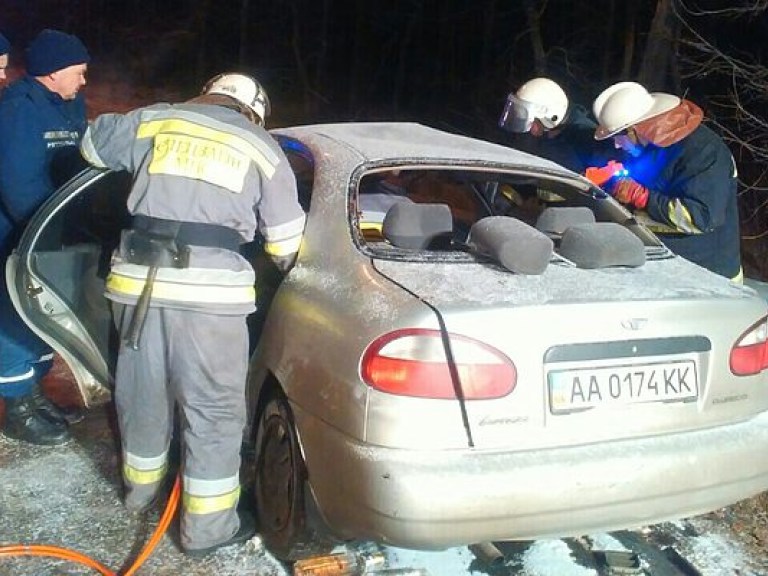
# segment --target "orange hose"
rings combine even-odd
[[[104,576],[117,576],[115,573],[87,556],[68,549],[55,546],[35,545],[12,545],[8,546],[0,547],[0,557],[7,556],[35,556],[52,557],[67,560],[74,563],[79,563],[94,569]]]
[[[0,546],[0,557],[23,556],[32,556],[53,557],[84,565],[97,571],[104,576],[118,576],[118,574],[89,557],[81,553],[67,548],[49,545],[26,545],[19,544],[15,545]],[[177,509],[181,491],[181,483],[180,476],[177,476],[165,509],[155,530],[147,543],[129,568],[122,576],[132,576],[151,554],[154,550],[169,526]]]
[[[180,497],[181,487],[181,481],[180,476],[177,476],[165,509],[157,527],[149,540],[128,570],[122,576],[132,576],[152,553],[170,524],[176,511]]]

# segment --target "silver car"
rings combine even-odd
[[[370,540],[406,548],[437,549],[488,541],[557,537],[635,527],[710,511],[768,489],[768,326],[765,302],[754,292],[671,254],[640,220],[584,178],[550,162],[508,148],[410,123],[344,123],[286,128],[272,131],[291,161],[309,220],[296,266],[284,278],[266,264],[257,241],[246,247],[257,269],[259,310],[251,319],[253,351],[248,388],[250,415],[245,441],[251,455],[243,477],[251,486],[264,542],[282,559],[297,559],[347,540]],[[127,174],[91,170],[80,175],[62,189],[35,215],[7,269],[15,303],[30,325],[57,350],[73,370],[88,406],[109,401],[116,340],[103,290],[111,252],[129,219],[124,207],[130,179]]]

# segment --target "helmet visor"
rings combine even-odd
[[[509,94],[503,111],[499,121],[499,126],[508,131],[518,133],[522,133],[529,132],[534,120],[538,119],[541,120],[546,117],[546,110],[542,106],[520,99],[514,94]],[[542,122],[546,128],[549,128],[548,123]]]

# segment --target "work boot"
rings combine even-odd
[[[53,422],[42,414],[37,407],[32,394],[14,398],[5,398],[5,425],[3,433],[8,437],[34,444],[51,446],[63,444],[71,439],[66,422]]]
[[[76,424],[84,419],[84,412],[80,408],[74,407],[66,407],[58,406],[45,396],[40,386],[36,386],[33,390],[32,395],[33,399],[38,411],[47,419],[55,423]]]
[[[209,547],[197,549],[183,549],[184,554],[193,558],[202,558],[220,548],[245,543],[256,535],[256,521],[253,515],[245,511],[238,511],[240,522],[240,526],[234,535],[227,540],[218,544]]]

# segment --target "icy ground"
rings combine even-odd
[[[72,427],[76,438],[63,447],[34,447],[0,437],[0,546],[18,543],[59,545],[84,553],[117,573],[125,571],[155,528],[161,510],[155,511],[143,519],[130,517],[121,506],[117,450],[111,419],[107,410],[89,411],[85,421]],[[462,576],[473,574],[536,576],[601,576],[602,572],[574,555],[573,547],[563,540],[541,540],[522,546],[507,554],[506,565],[493,569],[484,565],[466,548],[457,548],[442,552],[419,552],[395,548],[384,548],[389,568],[402,567],[425,568],[430,576]],[[189,576],[289,576],[290,572],[262,547],[257,536],[245,546],[224,548],[204,560],[192,560],[180,553],[176,546],[173,525],[147,563],[137,572],[138,576],[166,576],[182,574]],[[768,559],[752,558],[725,534],[717,533],[707,524],[698,531],[710,533],[692,536],[679,543],[682,552],[704,576],[768,576]],[[24,558],[0,558],[0,576],[45,576],[94,575],[92,569],[54,559]],[[607,533],[582,538],[592,550],[627,550],[618,538]],[[669,533],[683,534],[684,527],[669,525]]]

